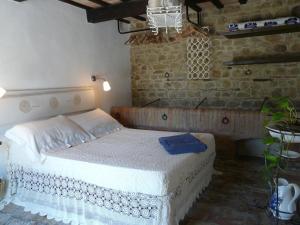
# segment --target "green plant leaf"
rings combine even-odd
[[[263,122],[263,126],[266,127],[270,125],[270,120],[264,120]],[[270,132],[267,131],[266,133],[268,134]]]
[[[264,105],[261,110],[262,113],[266,113],[267,114],[271,112],[271,109],[268,107]]]
[[[266,136],[263,140],[263,143],[266,145],[271,145],[278,142],[278,140],[276,138],[269,136],[267,138]]]
[[[290,102],[288,97],[281,97],[278,101],[278,107],[282,109],[287,110],[289,107],[290,109]]]
[[[281,130],[284,129],[291,129],[292,125],[294,125],[297,121],[297,112],[294,106],[292,101],[287,97],[279,97],[277,98],[273,98],[273,104],[269,107],[264,105],[261,111],[267,115],[264,119],[264,125],[270,126],[274,126]],[[263,139],[264,144],[266,145],[266,149],[264,150],[265,164],[263,171],[264,177],[268,184],[274,184],[274,179],[278,174],[278,170],[285,170],[288,166],[288,161],[284,160],[281,156],[275,155],[270,152],[271,145],[276,143],[281,150],[287,150],[287,148],[281,139],[272,138],[268,133],[268,131],[266,128],[266,138]]]
[[[266,157],[267,161],[271,164],[269,165],[277,164],[279,161],[279,157],[275,156],[271,154],[267,154]]]
[[[273,113],[272,117],[272,121],[277,122],[283,121],[285,117],[285,114],[282,112],[276,112],[274,113]]]

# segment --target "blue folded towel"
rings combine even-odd
[[[184,134],[166,137],[160,137],[159,140],[160,143],[165,149],[169,154],[174,154],[193,153],[198,153],[203,152],[207,150],[207,145],[203,143],[198,139],[189,133]]]

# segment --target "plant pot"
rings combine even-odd
[[[283,137],[283,141],[289,143],[300,143],[300,132],[298,132],[280,129],[276,127],[269,127],[271,126],[265,128],[269,131],[269,133],[273,138],[281,139],[282,136]]]

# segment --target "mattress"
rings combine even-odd
[[[205,162],[214,160],[215,150],[214,135],[198,133],[193,134],[208,146],[207,151],[199,154],[192,153],[177,155],[169,155],[158,142],[158,137],[169,136],[179,134],[178,132],[154,131],[129,129],[125,128],[114,133],[84,144],[61,151],[56,151],[46,154],[46,159],[41,163],[37,163],[33,164],[24,154],[20,154],[21,151],[20,146],[12,146],[10,150],[10,163],[16,165],[20,165],[25,168],[33,168],[41,173],[52,174],[59,176],[71,177],[77,180],[82,180],[88,183],[107,188],[135,193],[141,193],[156,196],[166,196],[176,191],[186,180],[192,174]]]

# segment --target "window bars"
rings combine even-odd
[[[170,1],[171,0],[161,0],[163,1],[159,2],[156,0],[149,0],[149,2],[147,8],[147,15],[149,23],[149,26],[156,36],[158,34],[159,30],[159,28],[165,28],[166,32],[167,34],[168,32],[168,28],[173,27],[174,27],[177,32],[180,33],[182,28],[182,4]]]

